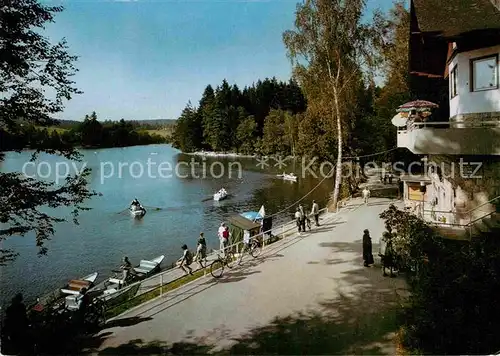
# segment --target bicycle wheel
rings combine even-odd
[[[215,278],[219,278],[222,276],[224,269],[224,262],[220,259],[216,259],[218,260],[213,261],[210,267],[210,271],[211,275]]]
[[[251,246],[249,252],[252,257],[255,258],[259,256],[262,250],[260,243],[256,241],[254,241]]]
[[[234,253],[232,252],[228,252],[226,255],[225,260],[225,264],[230,270],[233,267],[235,262],[236,262],[236,258]]]

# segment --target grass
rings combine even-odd
[[[52,126],[46,127],[40,126],[36,126],[37,129],[41,130],[46,129],[49,134],[55,131],[59,134],[61,134],[67,131],[68,131],[68,129],[59,127],[57,126]]]
[[[171,134],[173,133],[173,129],[168,128],[166,129],[156,129],[150,130],[152,129],[147,130],[143,130],[143,132],[150,134],[148,135],[154,135],[152,134],[158,135],[164,138],[170,138]]]

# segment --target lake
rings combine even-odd
[[[298,176],[301,172],[301,162],[286,161],[287,166],[273,167],[276,162],[271,160],[262,165],[254,158],[223,158],[192,156],[181,153],[169,145],[150,145],[133,147],[93,150],[82,150],[83,162],[70,162],[61,157],[43,154],[34,162],[30,164],[31,152],[27,151],[21,153],[7,152],[5,161],[0,163],[0,171],[5,172],[16,171],[48,180],[61,182],[66,172],[73,173],[85,166],[91,168],[90,186],[103,195],[90,200],[86,205],[92,210],[82,212],[79,219],[80,225],[75,225],[71,222],[56,225],[55,236],[45,243],[49,250],[47,255],[38,257],[33,234],[22,237],[14,236],[4,241],[3,248],[13,248],[20,254],[14,262],[0,268],[0,305],[4,305],[16,292],[22,292],[27,301],[66,284],[68,280],[98,271],[102,280],[120,265],[123,256],[127,254],[133,264],[164,254],[163,267],[171,263],[181,256],[181,247],[185,242],[194,252],[199,232],[204,231],[209,249],[218,247],[217,229],[221,222],[232,215],[251,210],[257,211],[264,204],[267,216],[288,207],[311,190],[321,181],[321,177],[299,177],[297,184],[276,178],[277,173],[296,171]],[[324,207],[333,186],[333,180],[328,178],[302,202],[309,208],[314,198]],[[150,209],[143,219],[133,219],[126,210],[133,198],[137,198],[144,206],[158,209]],[[220,202],[213,201],[212,194],[223,186],[231,196]],[[294,209],[289,209],[272,220],[274,225],[289,220]],[[70,209],[52,209],[52,214],[67,216]]]

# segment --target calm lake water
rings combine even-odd
[[[295,171],[300,174],[301,164],[287,161],[287,167],[278,168],[257,166],[258,161],[252,158],[208,158],[185,155],[168,145],[150,145],[133,147],[82,151],[83,161],[74,164],[60,157],[41,154],[34,164],[26,164],[31,159],[31,152],[8,153],[4,162],[0,163],[0,170],[4,172],[21,171],[25,166],[25,174],[55,181],[57,168],[62,177],[67,168],[73,173],[84,165],[92,169],[90,187],[103,194],[86,203],[91,210],[82,212],[79,219],[80,225],[65,223],[57,225],[55,236],[45,244],[50,249],[47,255],[38,257],[33,235],[9,238],[3,244],[3,248],[12,248],[21,253],[15,261],[0,269],[0,305],[4,305],[17,292],[22,292],[27,301],[63,285],[67,281],[96,271],[100,273],[99,280],[103,280],[119,265],[123,256],[127,254],[134,265],[141,259],[148,259],[165,254],[164,266],[172,262],[182,255],[180,247],[185,242],[193,251],[200,231],[204,231],[210,249],[218,246],[217,229],[221,222],[232,215],[251,210],[257,211],[264,204],[267,216],[279,211],[296,201],[318,184],[321,179],[310,176],[295,183],[284,181],[276,177],[276,173]],[[323,207],[333,186],[332,179],[327,179],[303,201],[309,208],[314,198]],[[132,218],[126,209],[135,196],[145,207],[157,207],[161,210],[150,209],[142,221]],[[224,186],[232,196],[226,200],[215,203],[211,198],[212,194]],[[290,220],[291,208],[288,213],[284,213],[274,218],[273,225]],[[51,214],[67,216],[69,209],[58,209]],[[269,161],[271,166],[277,162]]]

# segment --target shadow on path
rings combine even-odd
[[[229,330],[222,328],[207,330],[204,337],[194,337],[188,334],[182,342],[170,345],[158,341],[145,343],[141,340],[134,340],[120,346],[107,348],[98,353],[104,355],[127,355],[131,354],[166,355],[196,355],[205,354],[230,355],[341,355],[347,354],[384,355],[392,355],[396,354],[395,333],[401,324],[399,312],[401,300],[397,292],[398,287],[405,288],[404,280],[384,278],[378,269],[361,266],[342,273],[340,277],[335,278],[338,282],[332,291],[331,298],[327,297],[310,310],[273,319],[269,324],[251,329],[245,334],[236,336]],[[326,243],[321,246],[332,248],[335,251],[353,252],[359,253],[361,249],[360,240],[353,243]],[[330,263],[352,262],[352,258],[346,261],[339,259]],[[313,264],[322,262],[308,262]]]
[[[204,354],[233,355],[339,355],[348,354],[391,355],[395,353],[394,334],[399,325],[397,312],[393,306],[382,305],[393,297],[393,293],[373,290],[367,290],[356,297],[351,297],[344,295],[333,300],[322,303],[319,310],[293,314],[285,317],[277,318],[266,326],[254,328],[241,337],[231,339],[232,345],[223,349],[202,338],[188,338],[182,342],[170,345],[157,341],[145,343],[140,340],[134,340],[116,347],[110,347],[100,351],[98,355],[197,355]],[[228,332],[217,330],[215,334],[226,335]]]

